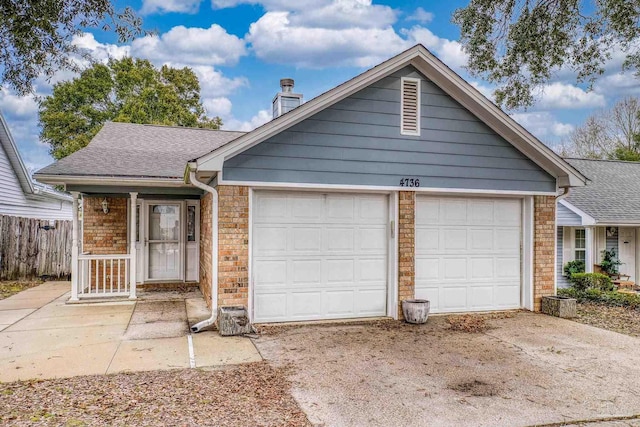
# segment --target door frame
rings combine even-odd
[[[618,258],[621,262],[621,254],[624,243],[621,234],[622,236],[621,230],[629,230],[633,231],[634,237],[634,241],[630,243],[633,247],[634,254],[632,258],[633,264],[632,268],[627,267],[619,270],[622,274],[630,274],[631,276],[630,280],[635,282],[637,278],[637,268],[638,264],[637,259],[637,252],[638,232],[637,228],[633,227],[618,227]]]
[[[142,204],[144,217],[144,228],[140,236],[144,238],[143,255],[143,267],[144,271],[143,278],[144,282],[151,282],[156,283],[169,282],[184,281],[185,277],[185,244],[186,230],[185,226],[186,212],[186,200],[164,200],[160,199],[150,200],[145,199]],[[179,251],[179,272],[177,278],[165,279],[154,279],[149,277],[149,264],[150,260],[149,253],[149,207],[152,205],[179,205],[179,239],[178,243]]]
[[[249,187],[248,202],[249,211],[248,216],[248,296],[247,306],[250,321],[254,320],[254,280],[253,257],[253,210],[254,192],[271,191],[303,193],[305,192],[318,193],[374,194],[387,195],[388,210],[387,257],[387,284],[386,315],[396,320],[398,319],[398,264],[397,260],[398,246],[398,223],[399,191],[393,191],[342,189],[330,189],[287,187],[261,187]]]

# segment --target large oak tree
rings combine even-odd
[[[110,0],[1,0],[0,8],[0,86],[4,85],[22,95],[31,93],[34,80],[40,76],[50,77],[61,68],[79,72],[78,62],[74,60],[74,56],[85,54],[72,43],[74,36],[89,28],[98,28],[116,33],[120,42],[124,42],[143,32],[140,19],[129,6],[119,11],[115,8]]]
[[[194,72],[189,68],[178,69],[167,66],[157,69],[147,60],[125,58],[120,60],[111,60],[106,64],[95,64],[81,73],[79,77],[54,85],[52,94],[41,100],[39,108],[39,122],[41,126],[41,140],[50,145],[50,152],[55,159],[60,159],[86,146],[106,121],[183,126],[217,129],[222,125],[220,117],[208,118],[200,98],[200,87],[198,79]]]
[[[470,72],[498,85],[495,95],[498,103],[510,108],[533,105],[536,89],[550,80],[558,70],[573,72],[578,82],[593,83],[598,76],[603,73],[605,64],[611,57],[614,49],[619,49],[626,54],[625,67],[637,69],[640,64],[640,0],[470,0],[468,6],[455,11],[453,21],[460,26],[462,44],[469,57],[468,67]]]

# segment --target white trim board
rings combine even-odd
[[[426,187],[411,187],[352,185],[332,184],[297,183],[279,182],[237,181],[218,180],[217,185],[242,186],[253,187],[257,189],[274,189],[309,190],[339,191],[354,192],[382,192],[405,191],[414,191],[418,193],[450,193],[458,195],[493,195],[497,197],[503,196],[507,197],[512,196],[531,196],[535,195],[550,196],[556,196],[557,192],[530,192],[524,191],[502,190],[472,189],[444,188]]]

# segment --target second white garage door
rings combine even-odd
[[[322,194],[311,192],[255,191],[252,207],[252,277],[254,322],[272,322],[380,316],[386,315],[388,265],[388,197],[384,195],[343,194],[337,193]]]
[[[416,298],[430,299],[432,312],[455,312],[512,309],[521,308],[521,249],[522,223],[521,200],[513,199],[454,198],[418,196],[416,200]]]

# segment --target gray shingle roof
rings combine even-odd
[[[572,188],[567,200],[573,205],[594,218],[598,223],[609,224],[640,224],[640,163],[617,161],[577,159],[566,159],[570,164],[579,170],[591,180],[585,187]]]
[[[182,178],[187,162],[210,152],[241,136],[244,132],[223,131],[178,127],[107,122],[99,132],[86,147],[38,171],[38,175],[55,175],[162,178]]]

